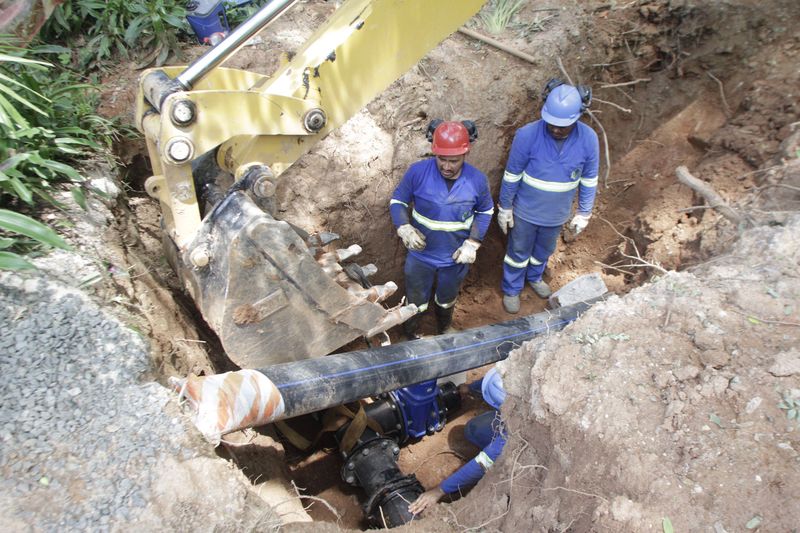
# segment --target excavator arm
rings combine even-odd
[[[364,279],[375,267],[340,264],[360,251],[358,246],[326,252],[331,234],[311,235],[277,218],[274,208],[276,184],[281,174],[324,136],[341,125],[479,10],[485,0],[347,0],[292,58],[271,76],[219,67],[222,62],[295,2],[288,0],[274,0],[190,66],[152,69],[143,73],[137,98],[136,123],[146,138],[154,175],[146,181],[146,191],[160,202],[166,254],[208,323],[217,332],[230,359],[243,368],[255,368],[328,354],[359,336],[372,337],[405,320],[418,311],[413,305],[386,310],[380,303],[398,288],[393,282],[371,287]]]

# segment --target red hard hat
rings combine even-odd
[[[453,156],[465,154],[469,151],[469,134],[465,126],[460,122],[451,121],[449,122],[444,122],[436,128],[433,135],[432,148],[433,154],[444,156]]]

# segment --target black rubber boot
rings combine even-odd
[[[454,306],[449,308],[445,308],[435,305],[435,312],[437,323],[437,333],[440,334],[452,332],[452,328],[451,327],[454,310]]]
[[[407,320],[402,324],[402,328],[407,340],[416,340],[420,338],[418,333],[420,320],[421,320],[421,313],[418,313]]]

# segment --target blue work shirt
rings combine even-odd
[[[505,428],[494,423],[490,426],[495,429],[490,441],[482,450],[479,454],[443,481],[440,483],[440,489],[447,494],[457,493],[474,485],[483,477],[485,473],[494,463],[500,455],[506,443],[507,436]]]
[[[487,231],[493,211],[493,203],[489,189],[487,177],[477,169],[465,162],[458,177],[449,189],[445,179],[438,170],[435,158],[427,158],[411,165],[392,195],[390,210],[394,225],[398,227],[409,223],[421,231],[427,243],[423,251],[409,251],[410,255],[437,268],[455,265],[452,255],[468,237],[480,241]],[[413,205],[410,217],[408,210]]]
[[[576,190],[579,190],[578,212],[587,215],[591,213],[596,193],[599,162],[599,144],[597,134],[583,122],[577,122],[567,138],[560,143],[548,133],[546,121],[538,120],[524,126],[517,131],[513,140],[501,186],[499,205],[505,209],[513,208],[514,214],[527,222],[541,226],[560,226],[569,219]]]

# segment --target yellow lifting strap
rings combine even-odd
[[[325,433],[335,432],[350,421],[349,425],[340,443],[340,449],[346,453],[350,451],[368,426],[377,433],[382,434],[383,430],[375,420],[368,417],[362,402],[358,402],[352,409],[343,405],[328,409],[323,416],[323,425],[312,441],[305,437],[291,427],[284,421],[275,422],[276,426],[292,445],[301,450],[306,451],[313,448]]]

